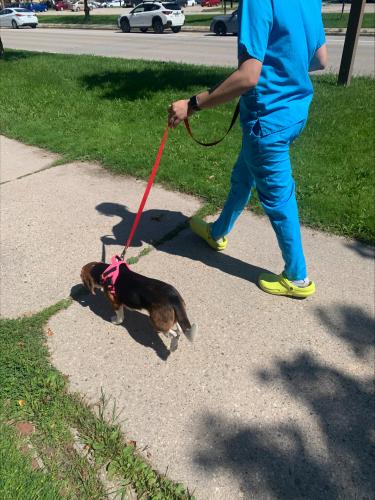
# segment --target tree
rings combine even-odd
[[[90,10],[88,4],[88,0],[84,0],[84,7],[85,19],[86,23],[89,19],[90,14]]]
[[[365,8],[366,0],[352,0],[344,46],[341,63],[338,80],[338,83],[342,85],[348,85],[350,84],[358,42]]]
[[[4,49],[1,37],[0,38],[0,59],[4,57]]]

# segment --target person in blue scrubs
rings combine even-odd
[[[204,239],[214,250],[224,250],[227,245],[227,237],[239,216],[249,201],[252,188],[256,188],[262,205],[275,231],[286,267],[280,275],[262,274],[259,278],[259,285],[264,291],[277,295],[286,295],[303,298],[315,293],[315,283],[308,278],[302,244],[294,182],[292,175],[289,150],[292,143],[304,129],[313,93],[309,72],[324,69],[327,61],[327,51],[321,13],[321,0],[240,0],[238,12],[239,27],[238,38],[238,68],[224,81],[212,89],[173,103],[168,108],[168,122],[170,127],[175,127],[188,116],[201,110],[214,107],[240,96],[240,116],[243,135],[241,150],[232,172],[231,187],[226,203],[219,217],[212,225],[194,216],[190,224],[193,231]]]

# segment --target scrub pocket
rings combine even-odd
[[[275,142],[283,142],[288,144],[292,144],[295,139],[301,134],[306,124],[306,120],[303,120],[285,128],[271,133],[264,133],[261,126],[260,118],[249,124],[249,134],[250,140],[255,146],[256,144],[260,145],[262,144],[267,145],[271,144]],[[244,131],[245,135],[247,133]]]

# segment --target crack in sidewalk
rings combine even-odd
[[[70,162],[68,160],[64,159],[57,159],[50,164],[37,170],[22,175],[15,178],[0,182],[0,186],[3,185],[20,180],[27,177],[40,173],[53,168],[62,165],[67,164]]]

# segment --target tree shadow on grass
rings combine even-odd
[[[127,330],[125,334],[127,333],[138,343],[147,348],[153,349],[158,357],[164,361],[169,357],[170,352],[150,324],[149,318],[146,314],[133,310],[125,309],[124,322],[116,328]],[[76,285],[72,288],[70,296],[83,307],[88,307],[95,314],[105,321],[109,323],[114,313],[107,299],[99,289],[95,295],[89,294],[85,288],[81,285]]]
[[[374,353],[375,343],[375,320],[367,313],[357,306],[340,305],[334,310],[322,307],[317,309],[317,314],[320,319],[328,328],[329,333],[347,342],[357,356],[363,358],[370,358],[369,355]],[[371,360],[374,360],[372,355]]]
[[[344,498],[358,498],[370,500],[373,496],[374,486],[373,467],[374,451],[372,436],[374,420],[373,389],[373,380],[359,380],[321,363],[307,352],[302,352],[289,361],[276,361],[272,370],[259,373],[261,382],[275,386],[282,385],[288,394],[305,407],[319,427],[323,443],[323,450],[312,432],[304,431],[294,424],[257,425],[249,426],[214,415],[203,417],[198,433],[200,447],[195,456],[195,463],[210,473],[229,472],[239,483],[248,498],[274,498],[286,500],[307,498],[313,500],[319,499],[334,500]]]
[[[16,62],[20,60],[29,59],[33,57],[37,57],[42,55],[41,54],[34,52],[30,52],[18,50],[8,49],[5,47],[4,59],[0,59],[0,61],[7,62]]]
[[[161,62],[155,63],[139,63],[150,66],[142,69],[130,69],[126,71],[104,71],[100,73],[85,75],[81,81],[84,87],[90,90],[101,90],[101,94],[102,98],[111,100],[125,98],[128,100],[144,99],[152,96],[158,92],[165,92],[169,90],[174,92],[178,91],[185,92],[197,86],[206,88],[216,84],[228,76],[230,70],[226,71],[218,69],[212,69],[206,70],[198,67],[194,68],[186,67],[182,67],[173,63],[165,63]]]

